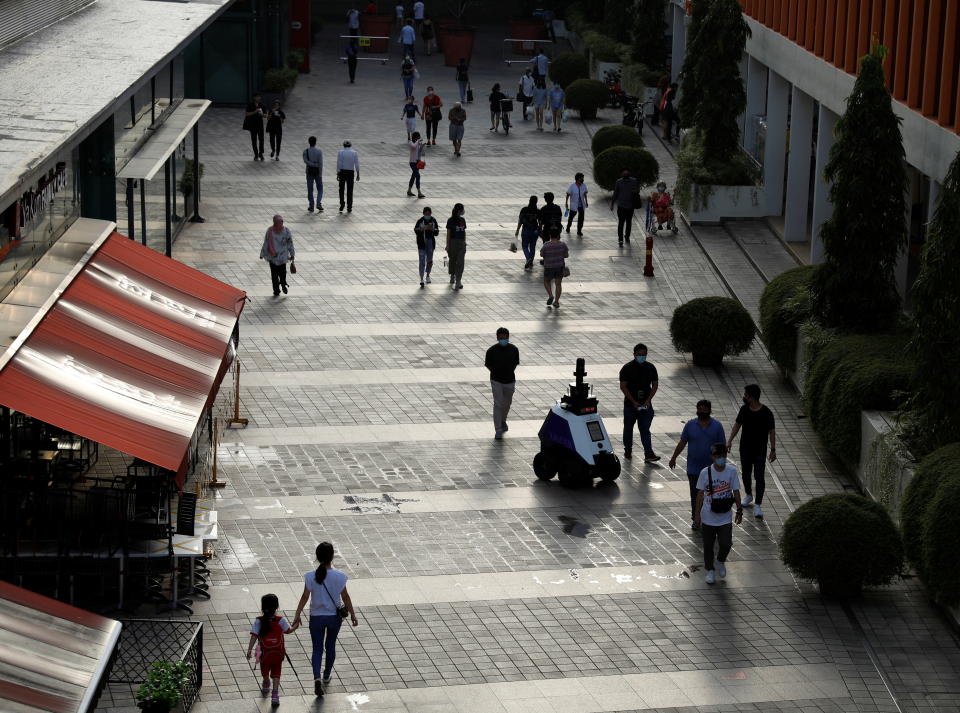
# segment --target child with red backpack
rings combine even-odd
[[[271,691],[270,678],[273,682],[271,701],[272,706],[279,706],[279,684],[281,669],[285,654],[284,635],[295,631],[297,626],[291,627],[285,618],[276,614],[279,607],[278,597],[274,594],[266,594],[261,599],[262,616],[256,618],[252,625],[250,642],[248,646],[247,659],[250,659],[255,644],[258,644],[258,657],[263,678],[261,692],[265,695]]]

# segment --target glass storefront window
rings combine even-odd
[[[122,169],[144,141],[149,129],[158,127],[170,112],[176,107],[183,98],[183,59],[182,54],[174,58],[138,89],[128,103],[114,114],[115,127],[116,167],[118,171]]]

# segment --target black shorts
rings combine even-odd
[[[557,268],[544,268],[544,280],[562,279],[564,275],[564,267],[559,267]]]

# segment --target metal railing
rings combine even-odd
[[[121,620],[122,628],[115,661],[109,677],[109,683],[139,684],[144,681],[152,664],[156,662],[183,662],[188,664],[190,672],[187,682],[182,689],[183,707],[184,713],[188,713],[196,699],[202,684],[203,648],[203,625],[199,622],[151,619]]]
[[[339,40],[356,41],[359,48],[370,47],[372,40],[385,40],[387,47],[386,56],[374,56],[368,57],[362,56],[358,53],[356,59],[362,61],[377,61],[384,65],[390,60],[389,51],[391,38],[382,36],[344,35],[340,35]],[[339,57],[341,62],[346,63],[348,58],[344,55]]]
[[[505,38],[502,43],[502,49],[501,54],[503,62],[509,66],[513,63],[528,63],[534,56],[538,47],[541,46],[545,47],[555,45],[554,41],[548,39],[544,40],[534,39],[512,38]],[[520,58],[515,55],[522,55]]]

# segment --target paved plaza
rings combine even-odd
[[[668,323],[674,307],[696,296],[736,294],[754,314],[764,281],[796,263],[763,225],[751,222],[658,237],[654,255],[655,278],[643,277],[643,233],[638,222],[632,245],[617,248],[616,220],[603,191],[591,181],[590,132],[620,120],[619,110],[604,110],[596,122],[569,121],[561,134],[537,131],[516,112],[510,136],[491,133],[485,97],[496,80],[511,94],[521,71],[499,59],[503,27],[481,27],[470,73],[478,101],[469,105],[462,159],[453,157],[444,119],[437,144],[426,150],[422,201],[405,195],[409,173],[398,65],[362,62],[354,86],[336,57],[335,28],[327,28],[313,53],[313,74],[303,75],[283,106],[287,114],[281,161],[252,162],[240,108],[215,108],[202,122],[204,224],[188,226],[176,243],[173,257],[249,292],[241,321],[242,411],[250,426],[225,432],[219,453],[220,477],[229,483],[219,494],[220,537],[212,568],[212,600],[197,603],[193,619],[204,622],[205,674],[197,713],[248,713],[270,709],[243,654],[262,593],[275,592],[291,617],[317,542],[331,540],[358,612],[360,627],[343,626],[332,683],[324,700],[314,699],[306,629],[286,639],[295,670],[284,667],[281,711],[368,711],[372,713],[582,713],[616,711],[955,711],[960,709],[960,648],[946,620],[930,605],[915,579],[869,593],[849,607],[822,599],[810,585],[796,582],[778,561],[777,537],[789,511],[811,497],[852,487],[812,431],[799,399],[758,345],[718,370],[698,368],[670,345]],[[705,585],[699,534],[691,530],[683,458],[673,472],[666,465],[684,423],[704,397],[729,434],[744,385],[755,381],[777,417],[778,456],[760,521],[746,508],[724,580]],[[616,451],[622,454],[618,370],[641,340],[661,375],[653,431],[659,464],[625,461],[617,485],[574,492],[536,479],[531,469],[540,423],[583,357]],[[540,265],[524,273],[522,253],[509,252],[518,213],[530,195],[564,192],[578,170],[585,172],[591,201],[582,239],[567,234],[570,270],[559,311],[546,306]],[[451,290],[438,248],[432,284],[420,290],[413,225],[427,204],[442,226],[456,201],[464,203],[468,246],[463,290]],[[489,381],[482,362],[499,326],[508,327],[522,357],[508,433],[494,441]],[[289,277],[290,294],[273,298],[267,265],[258,258],[263,234],[277,212],[294,233],[298,273]],[[352,214],[338,213],[334,156],[345,138],[360,152],[361,171]],[[324,213],[308,213],[301,152],[312,133],[324,154]],[[432,83],[449,109],[456,96],[454,72],[438,55],[420,58],[417,97]],[[646,129],[645,138],[671,188],[677,171],[669,151]],[[100,710],[133,711],[122,691],[110,689]]]

